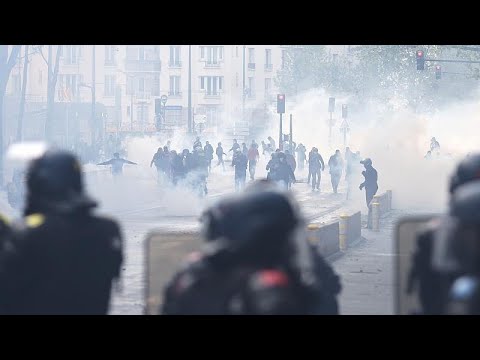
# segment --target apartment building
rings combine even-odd
[[[248,124],[259,119],[256,112],[274,108],[275,98],[275,75],[282,65],[283,50],[277,45],[88,45],[50,46],[52,60],[60,52],[55,98],[67,127],[61,134],[87,133],[91,123],[91,106],[93,95],[97,104],[94,125],[106,133],[121,132],[155,132],[155,99],[166,96],[164,125],[187,130],[189,86],[191,90],[191,104],[194,121],[213,131],[223,126],[243,121]],[[41,131],[39,118],[45,115],[47,94],[49,46],[43,46],[41,54],[37,47],[30,46],[30,53],[37,49],[30,57],[26,95],[25,129],[37,126],[36,133]],[[21,59],[11,73],[7,95],[10,99],[10,108],[14,108],[20,97],[23,63]],[[14,111],[11,117],[11,132],[15,126]]]

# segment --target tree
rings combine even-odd
[[[61,52],[61,45],[56,45],[55,57],[54,61],[53,49],[53,45],[48,45],[48,59],[44,56],[42,46],[39,50],[41,55],[43,59],[47,65],[47,107],[45,127],[45,136],[48,141],[53,141],[53,126],[54,128],[53,120],[55,100],[55,96],[56,86],[58,76],[59,68],[59,64]]]
[[[5,147],[4,142],[3,130],[4,114],[4,100],[6,92],[7,85],[10,75],[12,69],[15,65],[17,61],[20,51],[22,45],[13,45],[9,54],[9,45],[0,45],[0,186],[3,186],[4,174],[3,160]]]
[[[453,46],[423,45],[362,45],[354,46],[345,54],[334,56],[328,56],[324,48],[315,46],[295,47],[287,47],[287,57],[286,66],[278,73],[277,84],[281,90],[287,93],[295,93],[296,84],[301,83],[307,77],[311,78],[312,87],[322,87],[329,93],[335,96],[345,95],[360,103],[368,102],[372,100],[390,107],[409,107],[417,111],[432,111],[437,107],[473,93],[474,86],[464,78],[449,78],[449,83],[436,80],[432,69],[435,62],[428,62],[425,71],[416,70],[416,50],[423,49],[429,58],[437,58]],[[480,52],[476,52],[476,56],[480,56]]]

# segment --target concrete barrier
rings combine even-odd
[[[339,221],[326,224],[309,224],[307,228],[307,234],[308,240],[316,246],[321,254],[326,257],[332,255],[340,250],[339,243]]]
[[[361,236],[361,212],[359,211],[351,215],[347,216],[346,223],[347,224],[346,231],[346,242],[347,246],[351,244],[355,241],[359,239]]]
[[[372,227],[374,231],[379,231],[380,225],[380,218],[388,214],[388,213],[392,208],[392,190],[387,190],[384,194],[375,195],[372,201]]]
[[[312,223],[307,226],[307,239],[316,246],[321,254],[326,257],[334,254],[340,251],[345,251],[348,247],[348,246],[361,237],[361,212],[357,212],[349,215],[343,213],[339,218],[339,220],[326,224],[320,223]]]
[[[202,242],[198,231],[193,230],[189,231],[180,231],[158,230],[150,233],[146,238],[144,255],[145,259],[145,270],[144,274],[145,294],[145,305],[144,314],[158,314],[163,300],[163,295],[165,287],[176,271],[177,271],[187,255],[202,248]]]

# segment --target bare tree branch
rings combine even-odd
[[[57,45],[57,49],[55,62],[53,76],[52,81],[52,85],[55,90],[59,69],[60,55],[60,46],[62,45]]]
[[[39,52],[46,64],[48,64],[48,62],[43,53],[43,47],[39,47],[38,50]]]
[[[10,54],[10,56],[7,63],[7,72],[10,72],[11,70],[15,65],[19,54],[21,49],[21,45],[14,45],[14,46]]]

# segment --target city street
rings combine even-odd
[[[130,166],[125,169],[124,178],[114,183],[109,172],[101,169],[96,175],[88,174],[89,192],[102,202],[99,211],[120,221],[125,238],[125,250],[126,258],[123,271],[123,291],[114,295],[111,311],[112,314],[139,314],[143,313],[144,267],[144,242],[147,234],[154,229],[196,229],[199,225],[198,218],[204,208],[221,196],[234,192],[233,170],[228,168],[225,173],[219,168],[214,169],[208,181],[209,195],[204,199],[199,199],[186,190],[163,188],[155,183],[155,170]],[[308,221],[327,222],[339,216],[340,212],[346,209],[345,201],[345,184],[341,183],[338,194],[332,193],[328,171],[322,173],[321,192],[312,192],[306,181],[307,171],[298,176],[298,183],[293,186],[293,192],[304,216]],[[259,165],[257,175],[266,176],[264,166]]]

